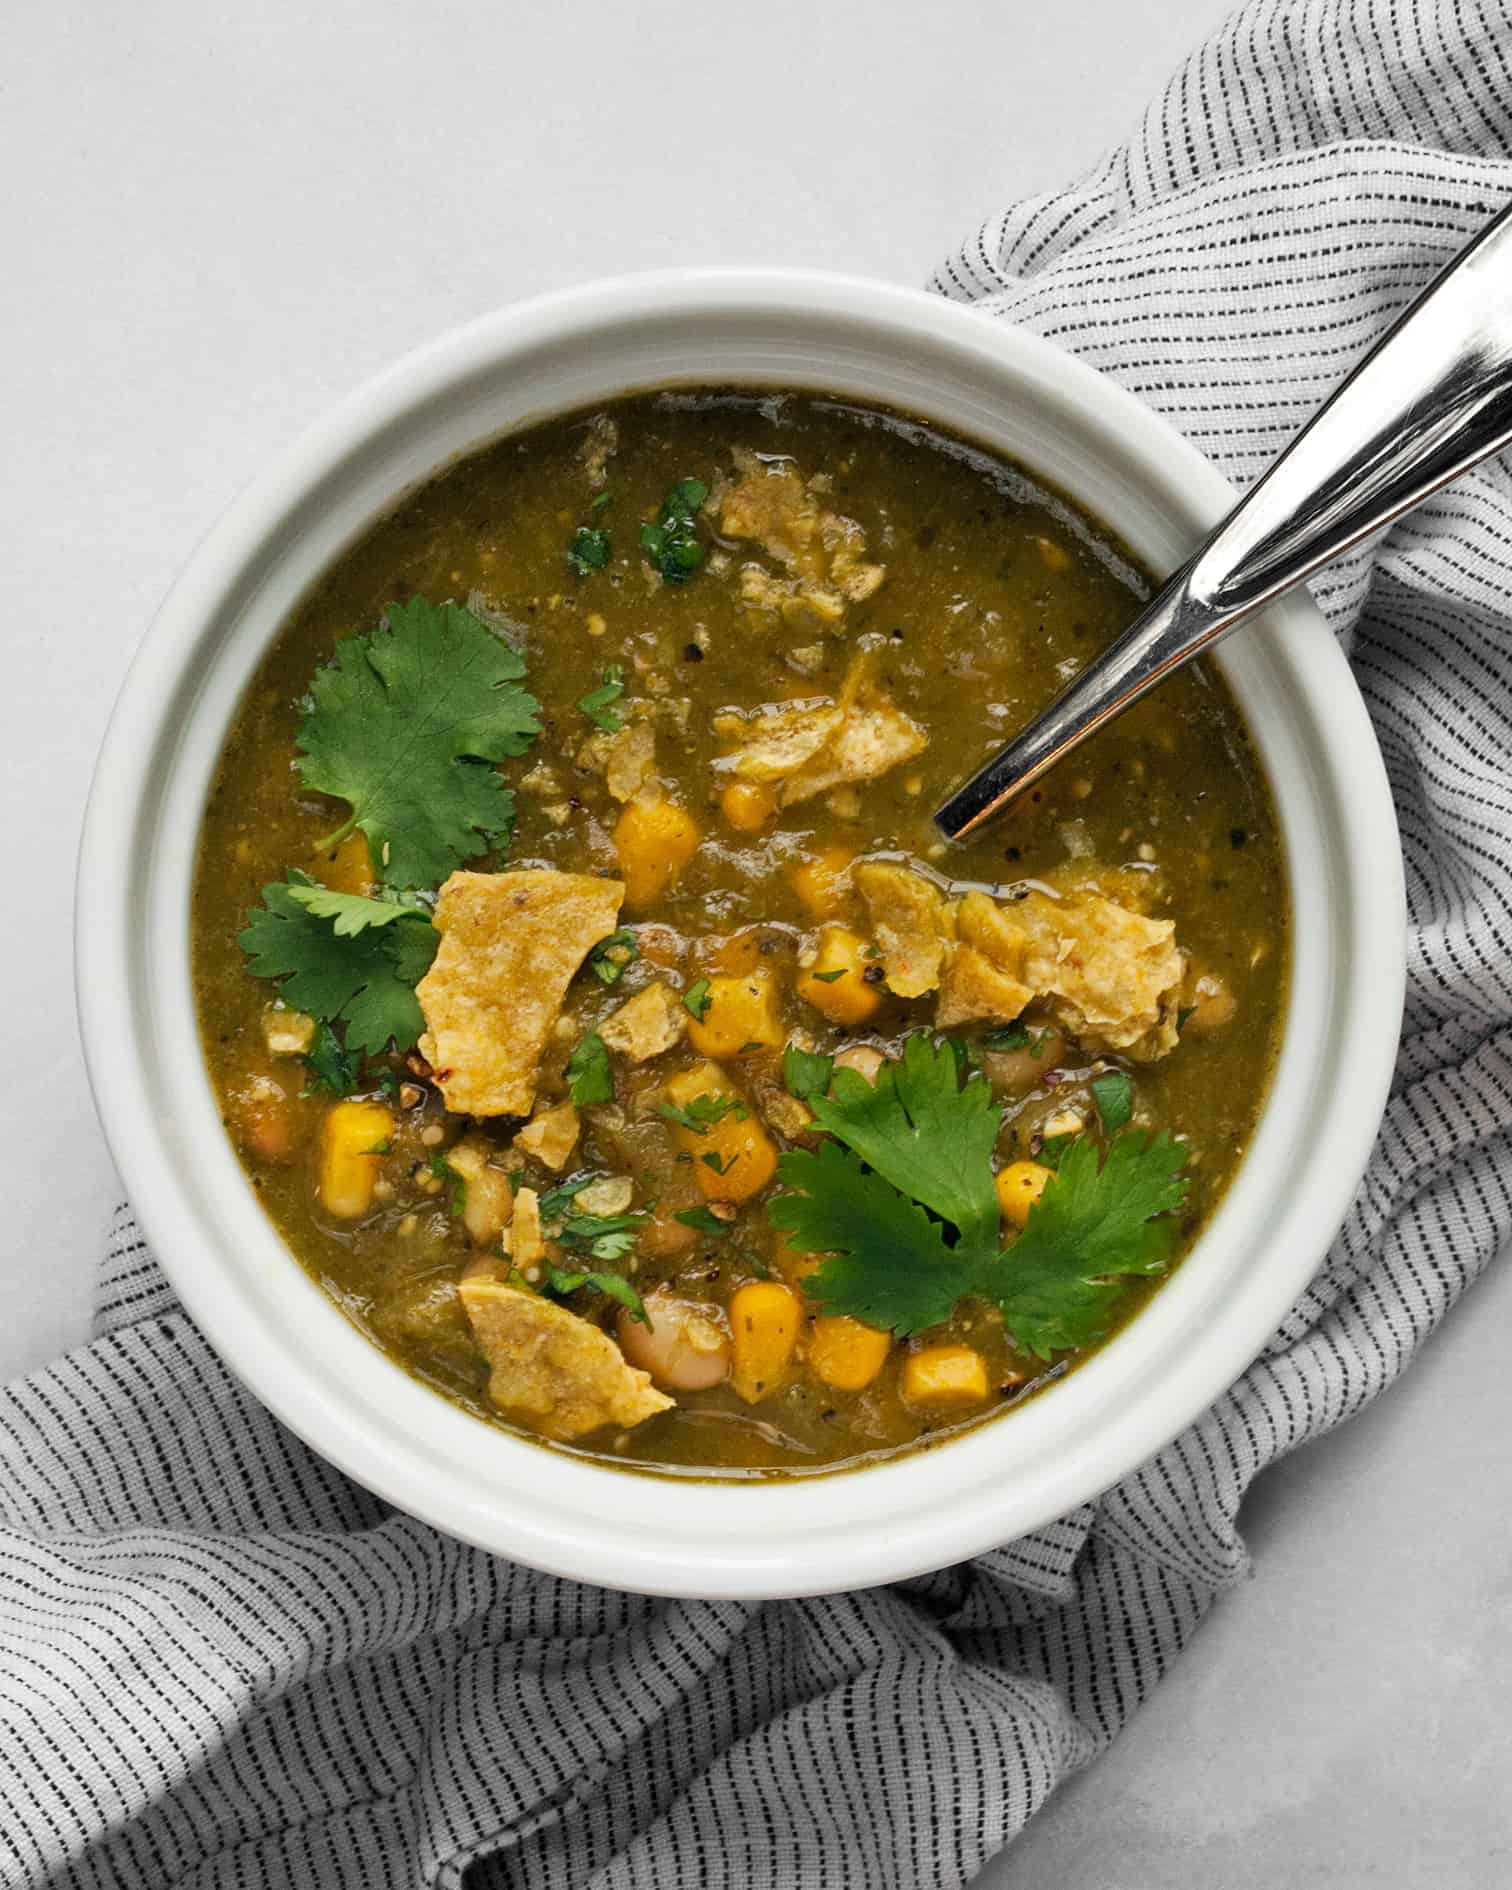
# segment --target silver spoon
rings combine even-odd
[[[1411,305],[1260,480],[1104,653],[935,813],[935,823],[948,840],[961,839],[986,822],[1089,736],[1269,602],[1512,440],[1512,211],[1511,206],[1491,222]]]

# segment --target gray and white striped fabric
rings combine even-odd
[[[179,1309],[123,1210],[109,1251],[94,1342],[0,1397],[0,1878],[6,1885],[400,1887],[472,1881],[481,1886],[947,1886],[961,1883],[1122,1726],[1217,1597],[1246,1569],[1234,1515],[1263,1465],[1353,1413],[1388,1384],[1512,1231],[1512,475],[1489,465],[1327,576],[1319,600],[1350,652],[1385,752],[1401,818],[1410,888],[1411,986],[1396,1089],[1366,1184],[1314,1283],[1252,1368],[1194,1429],[1095,1505],[967,1565],[897,1588],[781,1605],[666,1603],[575,1587],[484,1556],[390,1511],[310,1454],[240,1391]],[[942,267],[936,286],[1050,336],[1143,395],[1242,484],[1258,472],[1412,293],[1512,194],[1512,14],[1474,0],[1258,0],[1187,61],[1131,139],[1074,186],[996,217]]]

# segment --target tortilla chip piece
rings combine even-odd
[[[827,698],[817,703],[759,710],[753,718],[732,714],[715,718],[715,732],[727,739],[742,738],[742,745],[716,762],[716,768],[747,781],[768,783],[790,777],[816,756],[839,730],[845,718],[843,709]]]
[[[488,1397],[506,1416],[552,1440],[571,1441],[607,1427],[630,1428],[673,1406],[674,1401],[655,1389],[648,1374],[630,1366],[608,1334],[565,1307],[495,1279],[468,1278],[457,1287],[478,1344],[491,1368]]]
[[[433,964],[416,991],[428,1027],[418,1047],[433,1067],[448,1110],[480,1116],[531,1113],[540,1060],[562,1006],[568,984],[590,949],[615,929],[625,886],[619,881],[548,870],[528,870],[493,874],[457,871],[442,886],[433,921],[442,937]]]
[[[886,982],[893,992],[908,999],[937,988],[952,926],[950,909],[938,889],[921,875],[899,864],[864,860],[852,868],[853,881],[865,901],[882,958]]]
[[[879,778],[898,764],[919,754],[929,744],[927,734],[883,696],[877,696],[867,703],[854,704],[847,709],[835,738],[785,781],[779,797],[784,806],[801,802],[838,785]]]
[[[959,943],[952,948],[940,980],[936,1024],[942,1029],[979,1018],[1008,1023],[1017,1018],[1034,994],[1032,990],[1007,973],[976,947]]]
[[[537,1114],[515,1135],[513,1145],[555,1171],[561,1171],[577,1142],[581,1126],[578,1111],[569,1100]]]
[[[659,978],[630,998],[598,1026],[599,1035],[609,1049],[637,1063],[663,1053],[676,1045],[686,1032],[688,1016],[679,996]]]
[[[1052,998],[1057,1017],[1069,1034],[1151,1061],[1175,1045],[1174,1000],[1185,973],[1185,955],[1175,943],[1173,922],[1149,918],[1096,894],[1082,893],[1060,899],[1034,891],[1004,907],[976,893],[962,900],[958,916],[959,935],[1036,994]]]

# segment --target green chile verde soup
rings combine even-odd
[[[999,459],[923,425],[839,400],[717,391],[632,397],[513,435],[444,469],[342,555],[280,633],[230,730],[204,822],[194,898],[194,969],[203,1043],[230,1137],[289,1250],[391,1360],[484,1420],[621,1464],[710,1475],[824,1470],[901,1450],[1014,1406],[1084,1358],[1141,1307],[1193,1241],[1242,1159],[1268,1084],[1289,961],[1284,869],[1273,806],[1239,713],[1213,669],[1195,665],[1101,734],[987,832],[947,851],[929,819],[942,794],[1053,695],[1129,618],[1148,584],[1106,531]]]

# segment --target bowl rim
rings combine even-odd
[[[1057,347],[968,305],[866,278],[801,269],[736,268],[667,270],[589,283],[490,313],[421,347],[365,383],[310,427],[230,506],[173,586],[131,663],[103,742],[80,841],[75,928],[76,991],[87,1069],[106,1137],[149,1241],[189,1313],[233,1372],[296,1434],[364,1486],[452,1535],[567,1577],[653,1593],[758,1598],[870,1586],[964,1559],[1049,1522],[1105,1490],[1187,1428],[1255,1358],[1316,1270],[1363,1173],[1389,1089],[1405,982],[1404,871],[1384,762],[1344,655],[1307,598],[1285,599],[1249,634],[1277,674],[1276,715],[1308,717],[1320,739],[1297,759],[1311,795],[1331,797],[1348,885],[1318,946],[1333,982],[1305,999],[1318,1043],[1290,1093],[1320,1111],[1325,1126],[1268,1233],[1245,1236],[1265,1260],[1194,1297],[1182,1288],[1257,1159],[1252,1149],[1217,1216],[1148,1310],[1048,1397],[925,1451],[820,1477],[744,1485],[636,1476],[493,1431],[404,1376],[322,1296],[224,1165],[235,1161],[214,1110],[202,1121],[209,1078],[163,1067],[194,1000],[166,979],[177,950],[172,892],[193,869],[174,852],[172,818],[203,683],[302,517],[386,435],[545,348],[614,346],[616,336],[765,321],[788,325],[823,352],[850,333],[914,366],[1020,392],[1127,464],[1188,534],[1217,521],[1233,502],[1233,488],[1178,432],[1130,393]],[[1094,1397],[1070,1394],[1116,1354],[1133,1362],[1132,1339],[1171,1297],[1170,1334],[1200,1309],[1200,1340],[1157,1385],[1133,1380],[1114,1420],[1106,1371]],[[1262,1130],[1269,1129],[1297,1023],[1296,992]],[[1032,1427],[1040,1460],[1009,1436],[1045,1410]],[[626,1490],[656,1492],[643,1518]],[[486,1473],[468,1465],[467,1444],[487,1453]],[[1313,839],[1288,827],[1288,849]],[[1019,1479],[1002,1488],[1004,1457]]]

